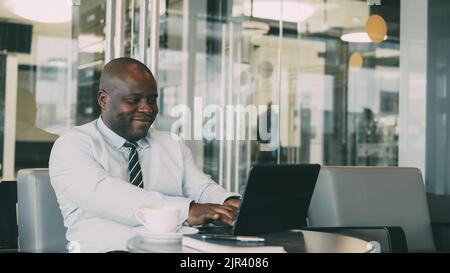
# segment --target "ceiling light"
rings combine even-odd
[[[351,33],[348,33],[341,36],[341,40],[346,42],[359,43],[371,43],[372,41],[367,33],[368,32],[355,32]],[[387,38],[387,36],[385,36],[384,39],[385,41]]]
[[[282,20],[289,22],[300,22],[305,20],[309,18],[314,14],[315,10],[313,6],[309,4],[295,2],[293,1],[284,1],[264,0],[259,1],[252,1],[253,3],[246,2],[243,7],[244,15],[248,16],[252,13],[253,17],[261,18],[271,20],[280,20],[280,16],[281,6],[282,4]]]
[[[380,15],[374,14],[369,17],[366,23],[365,29],[368,34],[368,35],[373,42],[378,43],[382,42],[384,39],[383,39],[387,34],[387,25],[384,19]]]
[[[71,20],[71,6],[70,1],[60,0],[11,0],[6,3],[6,5],[12,12],[21,17],[30,20],[45,23],[62,23],[67,22]]]
[[[349,66],[350,68],[357,69],[362,68],[364,61],[363,57],[360,52],[356,52],[352,53],[349,59]]]

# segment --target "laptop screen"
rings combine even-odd
[[[297,164],[293,165],[256,165],[251,168],[247,180],[247,184],[242,198],[241,205],[233,230],[233,235],[256,235],[279,232],[299,228],[306,226],[307,213],[317,179],[320,169],[320,165],[316,164]]]

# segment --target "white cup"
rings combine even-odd
[[[177,232],[179,225],[180,208],[170,207],[154,208],[148,207],[144,207],[137,210],[134,215],[138,222],[142,224],[149,232],[154,233],[170,233]]]

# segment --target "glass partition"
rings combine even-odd
[[[161,98],[159,128],[177,132],[186,140],[193,151],[198,164],[217,181],[232,190],[242,190],[249,167],[255,163],[318,163],[326,165],[398,166],[399,114],[399,49],[400,1],[391,1],[381,6],[371,6],[365,1],[323,1],[301,0],[272,1],[266,0],[206,1],[159,1],[165,4],[165,11],[160,17],[160,45],[158,78]],[[375,14],[382,16],[387,26],[387,39],[379,43],[344,41],[343,35],[359,31],[364,28],[369,17]],[[228,131],[233,137],[226,139]]]

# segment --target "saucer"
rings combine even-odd
[[[183,247],[181,239],[170,241],[164,240],[160,240],[153,238],[147,238],[144,236],[138,235],[131,238],[127,241],[127,248],[130,252],[139,253],[179,253],[183,252]]]
[[[178,232],[162,233],[155,233],[148,231],[144,226],[140,226],[136,228],[135,227],[135,232],[140,235],[149,238],[157,238],[161,240],[167,239],[168,240],[177,238],[181,239],[182,235],[195,234],[199,232],[199,230],[197,229],[192,227],[184,226],[180,227],[177,231]]]

